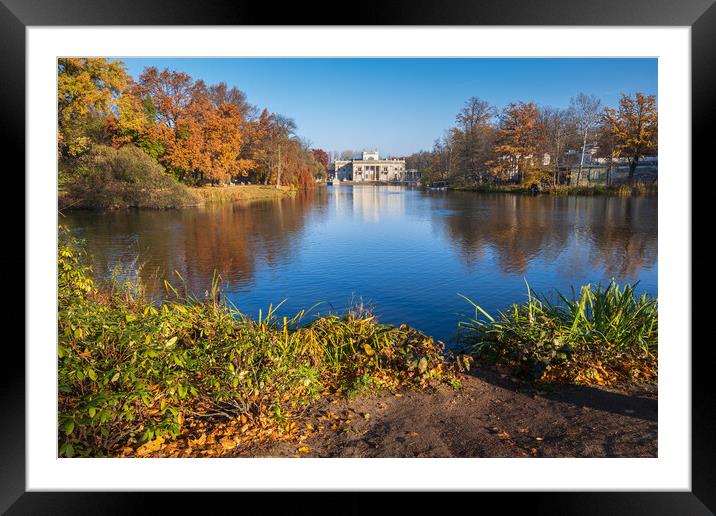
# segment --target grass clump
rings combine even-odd
[[[132,145],[127,145],[117,148],[96,144],[89,152],[76,160],[72,167],[72,173],[65,179],[62,192],[59,198],[61,208],[108,209],[133,208],[176,208],[195,205],[200,201],[190,190],[164,171],[158,163],[140,149]]]
[[[274,186],[262,185],[242,185],[238,186],[225,186],[215,187],[211,186],[195,187],[190,188],[190,191],[204,202],[208,204],[252,200],[275,199],[296,193],[296,189],[284,186],[278,189]]]
[[[382,325],[364,310],[309,319],[304,311],[292,318],[278,317],[274,306],[254,320],[226,304],[219,292],[218,278],[203,298],[182,296],[167,283],[172,298],[159,304],[144,300],[136,288],[100,288],[93,278],[84,247],[62,227],[59,251],[58,439],[60,456],[112,456],[143,453],[172,440],[182,439],[196,448],[215,441],[200,429],[217,420],[227,429],[221,444],[236,443],[240,435],[252,435],[254,439],[281,438],[296,431],[296,422],[310,404],[333,389],[352,384],[360,391],[407,386],[421,387],[452,378],[451,367],[443,354],[443,344],[407,326]]]
[[[553,303],[528,288],[528,299],[526,303],[513,305],[495,318],[468,299],[475,309],[474,316],[460,323],[462,342],[478,362],[510,366],[518,374],[542,381],[600,385],[631,381],[649,381],[657,378],[658,308],[656,299],[645,294],[637,296],[634,285],[621,286],[612,281],[605,287],[586,284],[568,298],[558,293],[559,302]]]

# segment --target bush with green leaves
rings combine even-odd
[[[63,204],[77,208],[90,208],[109,209],[134,207],[139,208],[174,208],[198,204],[198,200],[187,187],[181,184],[173,177],[165,172],[159,163],[134,145],[127,145],[117,148],[101,145],[94,145],[91,150],[76,161],[71,178],[65,181],[66,198],[63,198]]]
[[[557,292],[558,302],[553,303],[545,295],[539,295],[528,287],[528,301],[523,304],[515,304],[494,318],[475,303],[465,298],[475,309],[475,316],[460,322],[461,338],[467,350],[480,362],[511,366],[519,374],[546,381],[577,383],[607,384],[619,381],[650,380],[657,377],[658,333],[658,304],[656,299],[646,294],[636,295],[635,285],[620,286],[612,280],[607,287],[586,284],[568,298]]]

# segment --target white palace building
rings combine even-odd
[[[417,181],[419,178],[416,170],[405,170],[405,159],[380,159],[378,151],[364,151],[360,158],[354,158],[350,160],[336,160],[334,164],[335,173],[334,177],[341,181],[366,182],[396,182]]]

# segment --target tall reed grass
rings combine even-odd
[[[570,298],[558,292],[556,302],[527,288],[528,296],[526,303],[516,304],[493,317],[477,304],[465,298],[474,307],[474,315],[459,323],[462,343],[478,361],[512,366],[517,372],[545,381],[606,384],[629,380],[649,380],[657,377],[658,335],[658,304],[656,299],[646,294],[637,295],[634,285],[620,285],[612,281],[606,286],[586,284],[577,291],[573,289]]]

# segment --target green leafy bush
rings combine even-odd
[[[126,145],[117,149],[107,146],[97,145],[76,161],[71,178],[65,181],[66,194],[62,201],[64,205],[79,208],[97,208],[106,209],[136,207],[141,208],[173,208],[196,204],[197,200],[189,190],[164,171],[157,162],[140,149],[132,145]]]
[[[478,361],[512,366],[517,373],[542,380],[578,383],[609,384],[617,381],[654,379],[657,373],[658,333],[658,311],[657,300],[645,294],[637,296],[633,285],[620,286],[613,281],[606,287],[587,284],[569,298],[558,293],[559,303],[552,303],[544,296],[540,296],[528,287],[528,301],[523,304],[515,304],[494,318],[466,297],[475,309],[475,316],[460,323],[462,342]]]

